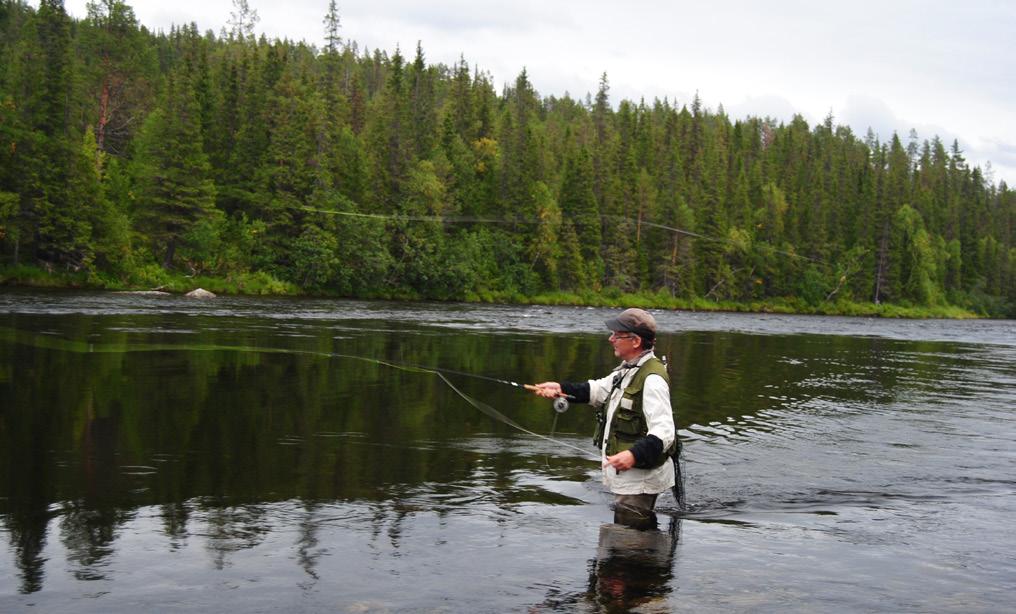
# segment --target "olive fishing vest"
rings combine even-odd
[[[669,377],[664,363],[654,356],[640,366],[629,384],[624,390],[620,401],[612,416],[605,451],[606,455],[610,456],[628,449],[639,439],[648,435],[648,425],[642,408],[644,383],[647,377],[654,374],[663,377],[669,386]],[[606,404],[597,410],[597,428],[592,441],[598,448],[602,446],[606,423]],[[660,466],[670,457],[675,448],[673,444],[664,450],[651,466],[653,468]]]

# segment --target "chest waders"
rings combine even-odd
[[[642,408],[643,402],[643,390],[646,378],[650,375],[660,375],[669,384],[669,377],[664,363],[654,356],[641,365],[629,384],[623,391],[622,397],[612,416],[608,433],[605,452],[608,457],[629,449],[639,439],[648,435],[648,425]],[[606,424],[606,407],[602,406],[596,411],[597,426],[593,441],[597,447],[602,447]],[[675,443],[663,451],[648,468],[655,468],[664,464],[678,448],[677,440],[675,432]],[[620,378],[608,397],[608,402],[614,391],[620,383]]]

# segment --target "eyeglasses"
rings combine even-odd
[[[608,339],[633,339],[637,337],[637,335],[631,334],[619,334],[616,332],[612,332]]]

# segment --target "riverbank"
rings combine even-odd
[[[751,313],[766,313],[926,319],[936,318],[955,319],[970,319],[994,316],[998,314],[980,313],[956,305],[936,305],[920,306],[839,300],[810,303],[798,297],[788,297],[749,302],[717,301],[701,298],[674,297],[663,291],[655,292],[624,293],[616,289],[606,289],[600,292],[591,291],[574,293],[559,292],[531,295],[500,292],[470,293],[460,299],[465,302],[491,304],[530,304],[563,306],[628,307],[690,311],[713,311]],[[330,296],[326,293],[308,292],[292,283],[281,281],[264,272],[246,273],[228,277],[189,276],[169,273],[157,267],[141,271],[128,281],[97,273],[53,272],[37,267],[21,265],[16,267],[0,267],[0,285],[12,286],[122,291],[139,290],[158,290],[182,294],[199,287],[217,294],[259,296]],[[340,297],[348,298],[414,300],[427,300],[427,297],[407,295],[380,290],[368,296]]]

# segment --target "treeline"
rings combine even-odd
[[[967,163],[956,142],[857,136],[830,117],[814,127],[798,116],[788,123],[760,118],[734,119],[695,100],[611,101],[606,74],[595,94],[584,99],[538,95],[524,70],[498,93],[490,76],[461,60],[453,66],[428,64],[420,45],[413,56],[365,50],[342,36],[335,0],[324,11],[325,47],[253,36],[257,13],[238,0],[230,31],[200,33],[195,23],[155,34],[138,23],[130,6],[118,0],[90,3],[85,20],[69,19],[61,1],[41,0],[37,11],[20,0],[0,0],[0,257],[8,267],[30,265],[85,274],[101,284],[156,284],[173,274],[216,276],[247,292],[286,287],[346,296],[497,300],[559,292],[581,295],[633,292],[662,297],[748,302],[783,299],[803,306],[838,300],[913,305],[958,305],[997,315],[1016,311],[1016,196]]]

